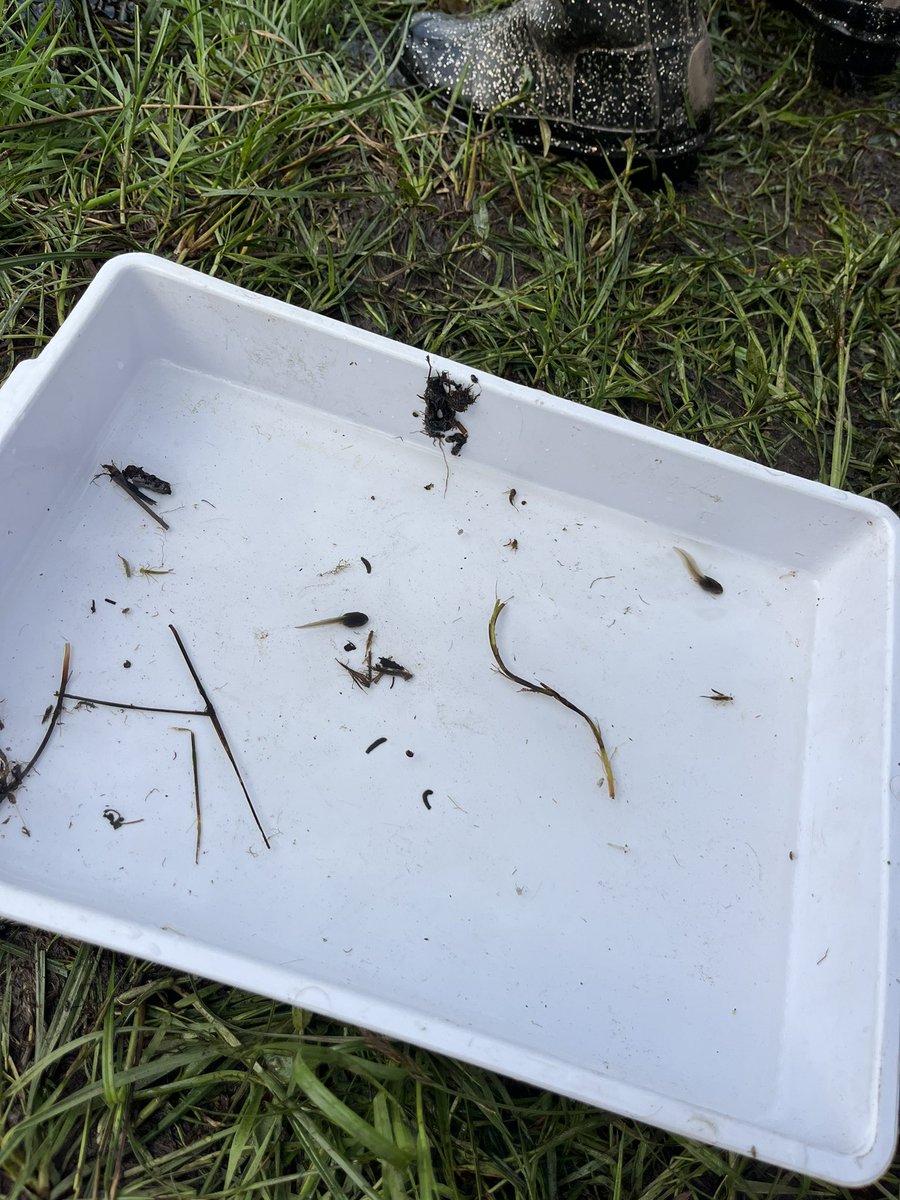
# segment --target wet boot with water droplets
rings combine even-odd
[[[782,7],[791,10],[807,22],[815,30],[814,59],[823,81],[853,91],[856,84],[890,72],[900,56],[900,0],[775,0]]]
[[[554,149],[607,156],[620,163],[633,148],[641,159],[689,162],[706,141],[711,125],[714,88],[712,60],[706,27],[696,0],[518,0],[508,8],[484,17],[455,17],[432,13],[413,20],[400,63],[406,76],[424,89],[456,96],[458,107],[481,114],[503,114],[520,140],[541,146],[547,136]]]

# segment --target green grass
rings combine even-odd
[[[16,35],[13,6],[5,5],[0,43],[0,377],[44,346],[105,258],[143,248],[252,288],[593,406],[900,506],[900,146],[896,75],[864,97],[849,98],[820,88],[810,69],[811,43],[793,20],[761,5],[731,0],[712,17],[720,92],[718,131],[692,182],[645,191],[628,174],[600,179],[586,164],[538,158],[478,124],[458,127],[345,52],[345,42],[396,28],[410,7],[385,0],[260,0],[190,8],[147,4],[135,37],[119,40],[82,17]],[[716,1151],[471,1068],[227,988],[13,926],[1,926],[0,942],[0,1194],[13,1198],[124,1197],[407,1197],[676,1200],[836,1196],[840,1190]],[[898,1196],[897,1168],[869,1196]]]

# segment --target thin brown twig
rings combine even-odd
[[[213,704],[205,689],[185,647],[174,625],[168,624],[200,695],[206,706],[205,714],[210,719],[239,782],[256,825],[268,850],[272,847],[262,826],[224,731]]]
[[[70,644],[66,641],[64,649],[60,685],[46,731],[37,749],[30,760],[23,768],[16,770],[11,782],[6,778],[0,780],[0,800],[17,789],[35,766],[43,753],[57,724],[61,713],[65,689],[70,674]]]
[[[615,787],[611,761],[607,752],[600,729],[596,722],[581,709],[552,688],[542,682],[534,683],[510,671],[503,661],[498,648],[496,634],[497,621],[507,603],[497,599],[489,623],[488,630],[490,647],[498,669],[506,678],[518,684],[525,690],[552,698],[581,717],[588,725],[598,746],[608,787],[610,798],[615,799]]]
[[[66,692],[63,698],[88,704],[110,707],[127,710],[174,715],[183,715],[204,717],[209,715],[205,710],[184,710],[161,707],[155,707],[129,703],[108,701],[92,697],[88,697]]]
[[[170,528],[166,521],[155,512],[147,502],[129,482],[114,463],[103,464],[103,469],[111,480],[124,491],[155,521],[166,531]]]
[[[193,731],[189,730],[194,788],[195,801],[196,821],[195,865],[199,864],[199,858],[202,828],[199,785],[199,778],[195,735]]]
[[[199,858],[201,839],[202,823],[200,802],[199,779],[195,734],[192,729],[185,727],[172,727],[177,731],[186,733],[190,736],[196,821],[195,862],[196,866],[199,862]]]

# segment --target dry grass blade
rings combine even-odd
[[[194,791],[196,820],[195,865],[199,863],[199,858],[202,830],[202,822],[200,801],[199,780],[196,744],[196,738],[193,730],[188,730],[191,747],[191,755]]]
[[[271,848],[269,840],[262,826],[215,709],[193,665],[189,655],[174,625],[169,626],[196,686],[206,706],[205,715],[209,717],[241,787],[255,823],[267,848]]]
[[[109,707],[123,710],[165,714],[170,715],[183,715],[204,717],[209,715],[205,710],[183,710],[164,707],[156,707],[123,702],[117,702],[105,700],[94,697],[88,697],[66,692],[63,699],[71,700],[85,705]]]
[[[61,678],[56,700],[53,706],[48,725],[40,744],[30,760],[23,768],[10,771],[6,779],[0,781],[0,800],[18,788],[35,766],[47,746],[58,721],[61,712],[70,671],[70,645],[67,641],[65,645],[61,673]]]
[[[165,530],[169,530],[169,526],[164,519],[159,516],[129,482],[115,464],[103,464],[103,469],[111,480],[124,491],[155,521]]]
[[[173,727],[176,731],[186,733],[190,737],[196,822],[195,865],[199,863],[199,858],[202,829],[202,823],[200,802],[199,779],[196,745],[196,738],[192,729],[185,727]]]
[[[598,746],[610,797],[615,799],[615,787],[611,761],[607,752],[598,724],[581,709],[563,696],[556,690],[541,682],[535,683],[515,674],[503,662],[497,643],[496,630],[497,621],[507,603],[497,599],[489,623],[488,631],[491,650],[498,669],[506,678],[516,683],[527,691],[548,696],[578,715],[587,723]]]

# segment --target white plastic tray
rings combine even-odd
[[[22,760],[34,749],[70,641],[75,693],[165,707],[201,707],[167,624],[175,623],[216,706],[272,846],[266,850],[208,721],[69,705],[37,769],[0,820],[0,913],[210,977],[399,1037],[720,1146],[850,1185],[873,1179],[894,1151],[898,1099],[897,808],[897,521],[886,508],[486,376],[465,419],[471,441],[448,466],[416,417],[427,374],[426,354],[140,254],[105,265],[52,344],[8,379],[0,406],[0,745]],[[555,687],[598,720],[614,757],[617,799],[599,786],[600,763],[586,724],[548,698],[523,693],[493,670],[486,631],[496,595],[510,603],[498,622],[499,646],[512,670]],[[334,660],[359,666],[365,631],[294,626],[351,609],[370,613],[376,651],[409,667],[415,678],[361,691]],[[98,470],[108,462],[139,464],[172,482],[166,534]],[[200,865],[194,863],[194,797],[186,725],[196,730],[203,819]],[[679,545],[725,586],[719,598],[698,589],[672,548]],[[141,823],[112,828],[105,807]],[[464,382],[470,368],[434,360]]]

